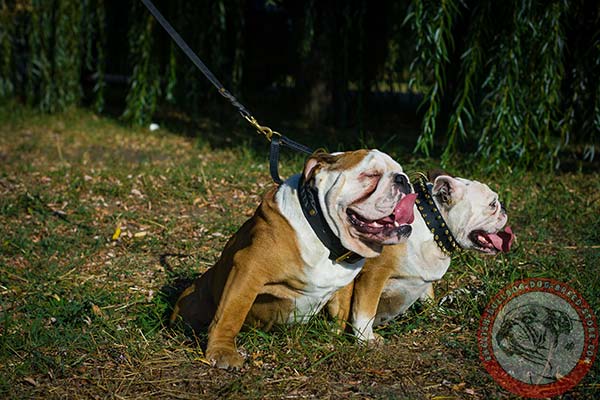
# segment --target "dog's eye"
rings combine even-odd
[[[372,172],[368,172],[363,175],[364,176],[367,178],[375,179],[379,179],[382,175],[380,172],[374,171]]]

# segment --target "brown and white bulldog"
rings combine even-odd
[[[476,181],[439,174],[426,183],[424,178],[413,183],[417,196],[413,231],[406,244],[386,247],[379,257],[367,260],[363,269],[354,282],[353,289],[346,288],[337,294],[333,301],[339,304],[347,304],[352,300],[350,319],[355,336],[362,342],[380,341],[380,337],[373,332],[373,327],[404,313],[418,298],[433,298],[432,282],[440,280],[446,272],[451,262],[451,254],[456,248],[470,249],[486,254],[495,254],[509,250],[514,238],[509,227],[502,231],[507,221],[507,215],[499,200],[497,194],[486,185]],[[343,318],[344,314],[337,313],[338,318]]]
[[[244,358],[236,351],[235,338],[244,323],[267,330],[273,325],[306,321],[323,307],[336,291],[352,282],[363,266],[365,258],[379,256],[384,246],[401,243],[410,235],[415,195],[400,165],[387,155],[376,150],[360,150],[335,154],[317,153],[307,160],[303,173],[292,177],[266,195],[255,213],[228,242],[218,262],[181,294],[170,321],[179,316],[196,330],[208,327],[208,339],[206,357],[220,368],[241,367]]]

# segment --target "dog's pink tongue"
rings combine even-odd
[[[502,252],[508,252],[514,240],[514,235],[510,227],[506,226],[504,230],[495,234],[486,234],[484,235],[488,241],[488,242],[492,244],[495,249]]]
[[[404,196],[396,206],[393,213],[394,215],[395,222],[402,225],[405,224],[411,224],[414,220],[414,204],[417,196],[415,193],[411,193]]]

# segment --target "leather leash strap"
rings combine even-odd
[[[279,154],[280,146],[285,146],[295,151],[304,153],[309,155],[313,153],[311,149],[286,137],[266,126],[260,125],[247,108],[239,102],[237,98],[228,91],[194,52],[154,5],[151,0],[141,0],[149,11],[186,55],[194,64],[215,87],[222,96],[229,100],[232,105],[236,108],[243,118],[251,124],[256,130],[267,138],[271,142],[270,153],[270,173],[273,180],[278,184],[282,183],[278,170]]]

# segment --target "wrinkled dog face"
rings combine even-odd
[[[389,156],[376,150],[357,150],[359,151],[317,155],[308,161],[304,172],[306,180],[313,179],[313,183],[318,189],[320,203],[328,223],[346,248],[365,257],[376,257],[381,251],[383,245],[396,244],[407,239],[413,229],[409,226],[414,220],[413,209],[415,196],[412,192],[408,177],[403,173],[402,167]]]
[[[476,250],[484,253],[491,254],[509,250],[514,237],[508,227],[505,232],[501,231],[507,223],[507,214],[498,199],[498,195],[486,185],[476,181],[443,175],[436,178],[433,184],[432,193],[447,223],[455,238],[462,248]]]

